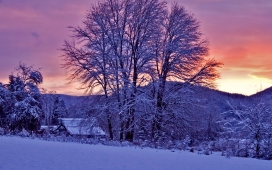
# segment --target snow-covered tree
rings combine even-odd
[[[14,110],[12,114],[10,115],[11,117],[12,122],[11,123],[11,129],[14,130],[16,130],[15,129],[20,131],[23,129],[32,131],[37,130],[40,128],[40,115],[42,115],[42,109],[41,109],[39,101],[38,101],[30,95],[28,93],[22,101],[17,101],[14,106]]]
[[[156,56],[154,68],[155,86],[157,90],[156,101],[156,112],[154,117],[153,130],[154,137],[159,138],[162,128],[163,115],[166,114],[164,109],[167,104],[167,98],[166,93],[171,95],[177,90],[188,84],[200,85],[214,87],[214,81],[219,75],[216,70],[221,64],[212,59],[210,60],[206,58],[208,51],[207,41],[202,38],[202,34],[199,30],[200,24],[193,15],[186,11],[184,7],[174,4],[166,15],[162,25],[161,38],[156,42]],[[166,81],[173,80],[183,82],[182,84],[177,84],[176,88],[172,88],[173,91],[166,91]]]
[[[229,139],[236,139],[241,146],[233,150],[237,156],[247,156],[251,157],[271,159],[272,157],[271,145],[272,139],[271,141],[272,117],[272,110],[271,105],[266,102],[268,101],[263,101],[262,98],[254,98],[251,102],[243,103],[235,107],[233,104],[229,103],[231,109],[229,111],[222,113],[222,120],[224,131],[223,135]]]
[[[65,103],[62,99],[59,98],[61,97],[56,97],[55,101],[54,102],[53,114],[52,119],[52,124],[56,124],[55,125],[59,123],[59,120],[57,119],[67,117],[67,109]]]
[[[7,128],[9,124],[8,115],[12,113],[13,107],[13,105],[15,101],[15,99],[12,94],[7,88],[4,84],[3,86],[1,82],[0,84],[0,127],[5,128]]]
[[[208,53],[207,41],[203,40],[201,32],[199,30],[199,24],[193,16],[182,7],[176,4],[173,5],[170,12],[165,1],[153,0],[103,0],[92,6],[87,15],[82,27],[70,27],[73,33],[74,41],[65,41],[62,51],[64,52],[63,58],[64,62],[64,67],[71,72],[70,80],[80,81],[84,87],[91,91],[99,89],[99,93],[105,96],[106,109],[103,109],[107,119],[110,138],[113,138],[112,114],[109,107],[113,100],[118,108],[119,122],[119,139],[132,141],[135,137],[135,125],[138,123],[135,117],[139,118],[136,108],[141,101],[151,101],[154,112],[152,136],[160,136],[165,104],[166,99],[165,94],[165,88],[166,81],[174,80],[190,84],[212,86],[214,80],[219,76],[215,69],[221,65],[214,60],[210,60],[204,57]],[[148,94],[148,92],[143,92],[141,88],[148,84],[153,84],[155,91],[153,91],[153,98],[147,95],[140,95],[148,98],[139,98],[139,94]],[[169,93],[171,93],[182,87],[178,87]]]
[[[57,96],[55,91],[48,91],[45,89],[43,89],[41,99],[42,107],[44,115],[42,116],[43,118],[42,124],[50,126],[51,125],[52,125],[53,114],[54,106],[55,101]]]
[[[95,87],[97,84],[101,86],[102,91],[106,98],[111,94],[116,95],[117,103],[120,111],[120,139],[133,140],[134,113],[135,97],[137,92],[137,88],[140,84],[145,82],[146,76],[146,67],[150,62],[152,58],[150,51],[150,38],[158,36],[160,20],[163,15],[162,11],[165,6],[165,2],[160,2],[156,0],[139,1],[129,0],[116,0],[118,1],[105,0],[92,7],[84,23],[84,27],[73,28],[73,31],[80,42],[86,42],[83,48],[76,48],[76,44],[72,43],[66,42],[63,50],[65,53],[66,68],[71,69],[72,73],[71,79],[76,78],[91,88]],[[111,129],[110,116],[108,113],[109,130]]]
[[[15,70],[15,75],[14,73],[9,76],[9,83],[5,87],[7,88],[1,88],[5,93],[3,94],[9,94],[6,97],[5,102],[8,104],[4,106],[6,111],[6,120],[8,127],[12,130],[17,130],[21,131],[23,129],[27,130],[32,131],[39,129],[40,125],[40,117],[42,114],[40,99],[40,94],[39,90],[38,85],[42,83],[43,78],[39,70],[35,70],[32,66],[27,66],[21,62]]]

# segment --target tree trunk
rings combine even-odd
[[[162,77],[161,79],[160,77],[160,82],[157,95],[157,101],[156,105],[157,109],[154,118],[155,119],[153,123],[154,123],[154,138],[156,142],[161,136],[162,134],[161,130],[162,132],[163,110],[164,105],[163,102],[164,92],[165,88],[166,78]]]
[[[109,132],[110,140],[113,140],[113,132],[112,125],[110,120],[109,113],[107,113],[107,117],[108,127]]]

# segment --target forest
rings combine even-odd
[[[165,1],[153,0],[103,0],[91,6],[81,26],[69,28],[72,34],[69,40],[65,40],[61,49],[62,53],[63,68],[69,72],[69,81],[79,81],[89,96],[75,97],[69,97],[46,91],[40,87],[43,81],[43,77],[40,70],[21,62],[9,77],[9,84],[0,83],[0,134],[18,134],[25,130],[33,135],[38,134],[42,125],[59,125],[59,118],[84,118],[87,122],[95,118],[96,122],[106,133],[106,141],[119,142],[146,147],[172,149],[187,149],[192,152],[200,152],[208,155],[215,151],[220,151],[226,156],[249,157],[272,160],[272,116],[271,99],[269,89],[251,96],[246,96],[221,92],[217,90],[215,80],[221,77],[218,70],[223,64],[208,56],[208,40],[203,38],[203,34],[200,30],[200,24],[195,17],[182,6],[176,3],[169,5]],[[57,135],[45,133],[44,137]]]

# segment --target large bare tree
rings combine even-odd
[[[110,139],[114,139],[113,128],[119,127],[119,136],[115,138],[132,141],[134,138],[135,126],[138,120],[135,120],[136,105],[145,101],[139,94],[143,92],[143,86],[150,84],[154,84],[155,89],[154,94],[154,107],[156,111],[153,120],[153,137],[159,134],[162,126],[163,106],[166,81],[173,80],[184,82],[191,84],[204,85],[210,86],[218,75],[216,69],[220,64],[214,60],[207,60],[205,57],[208,52],[207,42],[201,39],[202,35],[199,29],[199,24],[193,16],[182,7],[174,4],[169,12],[165,1],[153,0],[103,0],[92,6],[88,12],[87,17],[82,26],[78,27],[71,27],[73,34],[73,41],[65,41],[62,49],[63,53],[64,67],[71,72],[70,80],[80,81],[87,90],[101,89],[98,91],[104,95],[107,102],[114,100],[118,109],[117,113],[112,113],[109,108],[103,109],[108,123],[108,128]],[[118,114],[119,118],[119,123],[113,126],[112,123],[112,116]]]
[[[208,44],[206,40],[202,38],[202,34],[199,29],[200,25],[194,16],[185,10],[185,8],[177,4],[173,4],[170,11],[169,10],[163,20],[162,27],[161,38],[154,42],[157,48],[155,52],[156,56],[154,68],[155,78],[157,85],[156,113],[155,113],[152,132],[154,137],[160,137],[163,124],[163,119],[165,104],[165,93],[170,94],[179,89],[181,85],[191,84],[208,86],[209,87],[214,87],[214,81],[219,75],[216,70],[221,64],[212,59],[211,60],[207,59],[208,49]],[[166,80],[184,82],[176,85],[180,86],[172,89],[172,92],[166,91]]]

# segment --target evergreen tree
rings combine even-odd
[[[10,91],[3,85],[0,82],[0,127],[6,127],[8,125],[7,116],[11,113],[13,106],[14,100],[12,96]]]
[[[52,124],[57,124],[59,123],[58,119],[61,118],[66,117],[67,115],[67,109],[64,101],[58,97],[57,97],[54,103],[53,116],[52,120]]]
[[[6,85],[1,85],[0,89],[1,93],[0,108],[1,116],[3,124],[11,130],[15,130],[20,131],[23,129],[31,131],[34,131],[40,128],[40,118],[42,114],[40,99],[40,93],[38,85],[42,83],[43,79],[42,75],[41,75],[40,71],[36,70],[31,66],[27,66],[24,64],[20,63],[18,67],[14,70],[16,74],[11,74],[9,77],[9,83]]]

